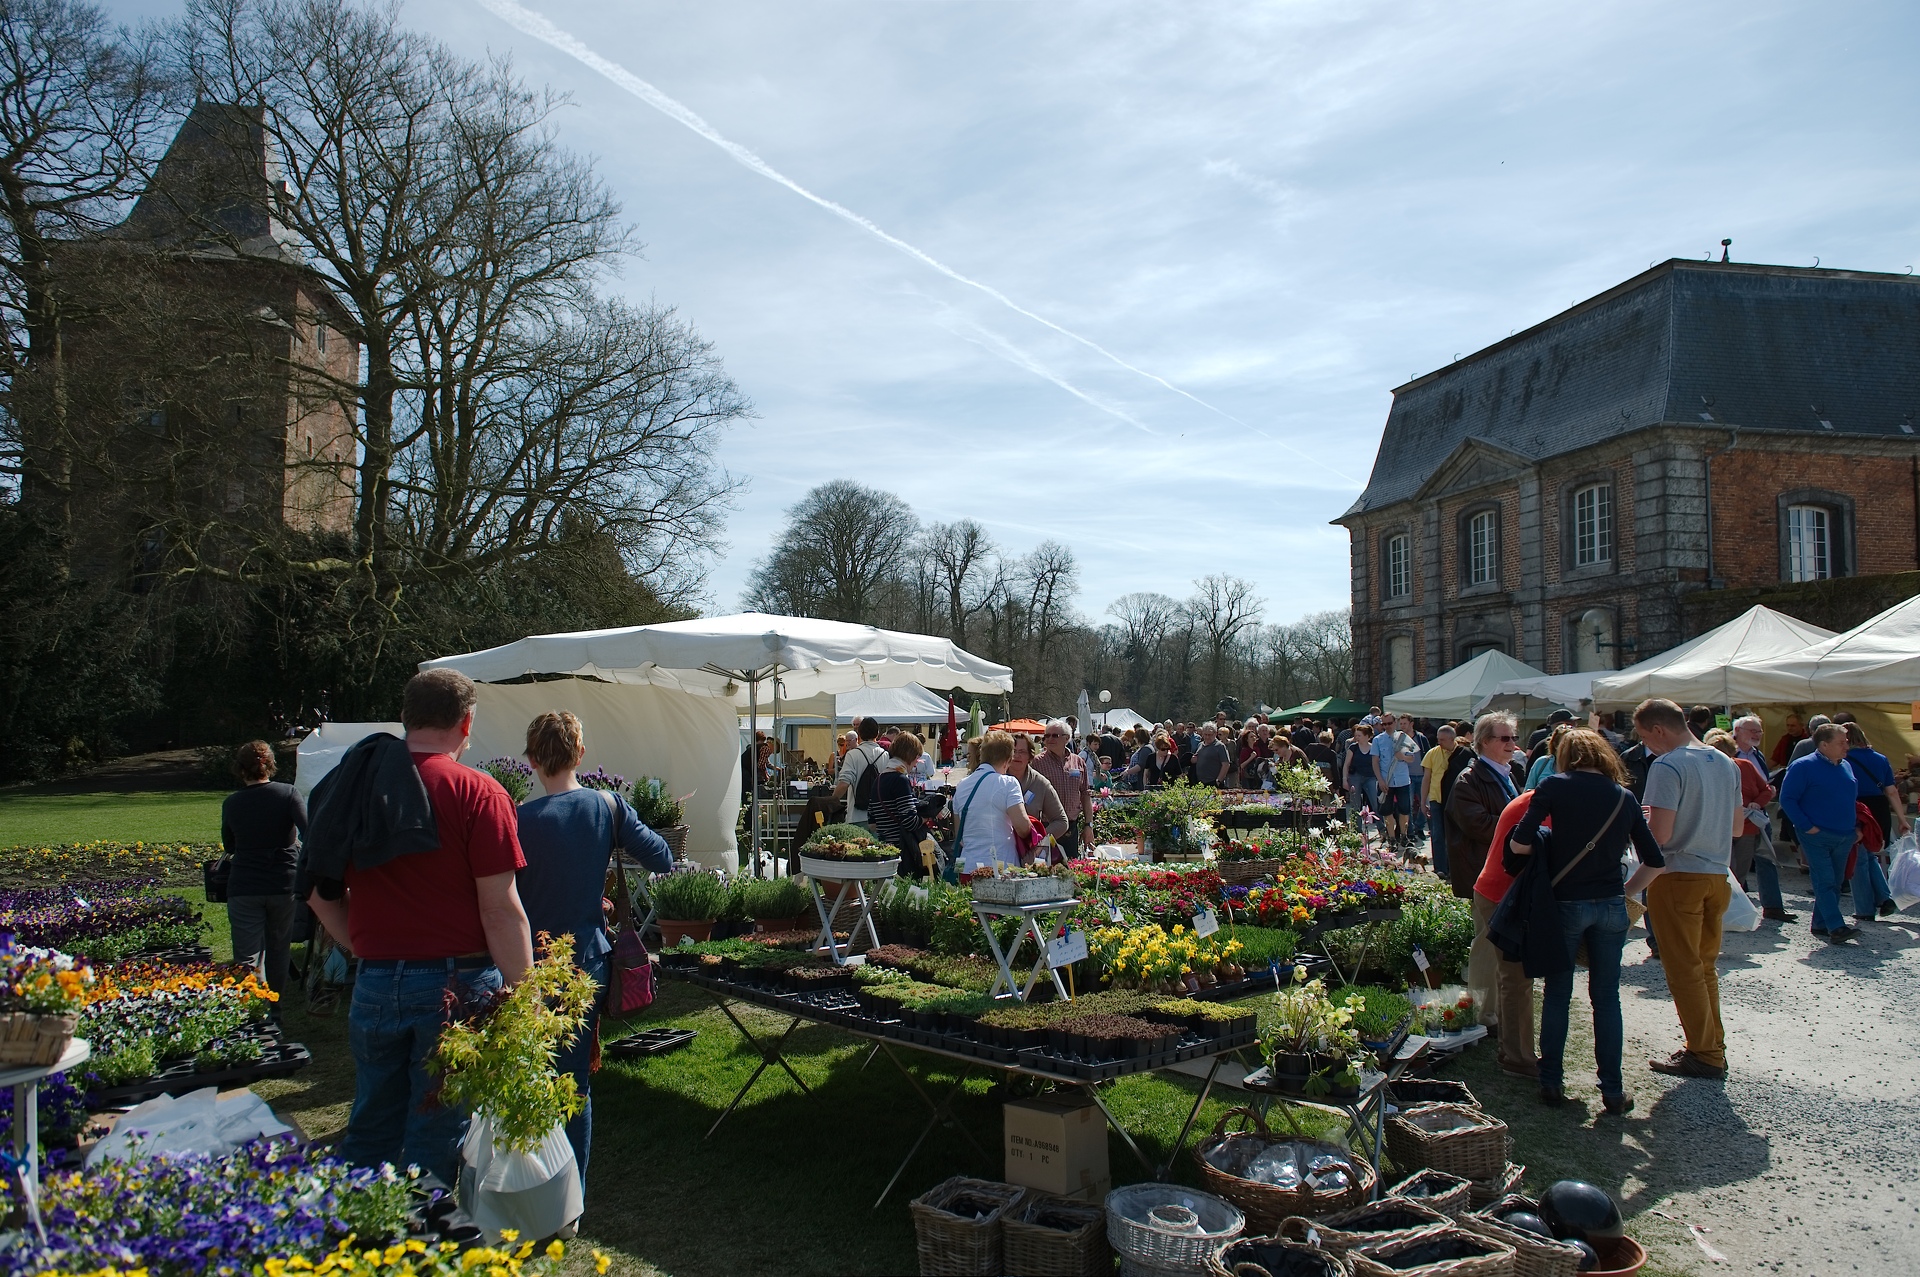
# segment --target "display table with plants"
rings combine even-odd
[[[977,872],[972,879],[973,907],[999,972],[988,996],[1009,995],[1025,1002],[1044,973],[1061,1001],[1071,999],[1071,991],[1052,962],[1049,945],[1056,927],[1042,923],[1076,911],[1081,902],[1072,895],[1073,879],[1063,866],[1058,875],[1051,872],[1012,868],[984,878]],[[1014,973],[1011,963],[1029,939],[1036,956],[1023,984]],[[994,921],[999,918],[1016,918],[1020,921],[1010,940],[1003,944]],[[1039,897],[1027,902],[998,900],[995,896],[1017,896],[1023,893]],[[1009,890],[995,891],[1003,883]]]
[[[866,890],[866,882],[896,878],[900,863],[900,849],[875,840],[864,826],[835,823],[818,828],[801,847],[799,865],[808,882],[821,927],[816,948],[830,954],[835,962],[843,962],[848,951],[839,944],[835,934],[843,910],[851,908],[850,947],[861,947],[863,927],[873,948],[881,943],[872,918],[874,902]],[[822,884],[834,884],[835,891],[830,904]]]

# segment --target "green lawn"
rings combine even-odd
[[[78,843],[105,840],[125,842],[215,842],[219,839],[221,806],[229,791],[164,791],[123,793],[20,793],[0,795],[0,847]]]

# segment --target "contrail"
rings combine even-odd
[[[962,285],[977,290],[1015,312],[1099,354],[1103,358],[1273,442],[1350,483],[1358,482],[1313,456],[1114,353],[1103,346],[1024,307],[990,285],[960,273],[845,206],[816,194],[784,175],[747,148],[727,138],[695,112],[621,66],[605,58],[542,15],[511,0],[477,0],[480,5],[510,25],[572,57],[722,149],[737,162],[854,225],[915,260]]]
[[[1158,434],[1151,427],[1126,411],[1082,390],[1000,335],[969,319],[948,307],[941,306],[942,315],[937,322],[959,337],[989,350],[1011,363],[1055,385],[1091,406],[1131,425],[1148,434]]]

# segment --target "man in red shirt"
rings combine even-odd
[[[350,1047],[356,1064],[356,1095],[340,1152],[357,1165],[414,1164],[454,1185],[467,1114],[430,1098],[437,1085],[425,1066],[447,1021],[446,994],[450,989],[462,999],[485,995],[523,978],[533,960],[529,926],[515,887],[515,873],[526,864],[517,839],[517,815],[513,801],[496,779],[457,762],[468,743],[476,697],[473,681],[452,670],[431,670],[411,678],[402,697],[405,743],[431,803],[439,840],[437,849],[396,855],[371,867],[348,865],[345,898],[326,901],[316,889],[309,902],[319,920],[360,959],[349,1019]]]

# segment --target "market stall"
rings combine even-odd
[[[1812,697],[1811,682],[1783,687],[1779,679],[1755,681],[1755,671],[1836,637],[1831,632],[1758,604],[1741,615],[1701,635],[1619,671],[1594,675],[1591,686],[1592,701],[1600,709],[1629,709],[1648,698],[1662,697],[1683,705],[1706,704],[1724,710],[1737,704],[1792,703]],[[1822,687],[1822,698],[1842,695],[1828,685]],[[1908,694],[1886,699],[1909,700]],[[1846,695],[1843,699],[1876,699]]]
[[[1436,720],[1447,719],[1470,719],[1502,683],[1514,680],[1542,678],[1546,673],[1497,650],[1489,650],[1425,683],[1384,696],[1380,704],[1386,712]]]

